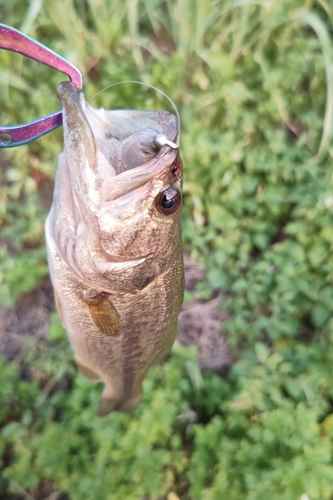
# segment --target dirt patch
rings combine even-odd
[[[33,336],[37,339],[43,339],[47,335],[50,322],[50,314],[54,307],[53,291],[50,279],[46,278],[39,287],[28,294],[18,301],[14,308],[10,309],[4,307],[0,305],[0,352],[11,360],[19,360],[22,356],[22,342],[25,336]]]
[[[227,343],[227,336],[223,329],[223,322],[229,317],[226,311],[221,310],[221,306],[226,296],[221,290],[212,300],[206,302],[202,301],[194,300],[183,306],[178,319],[178,339],[184,346],[196,345],[198,349],[198,360],[202,371],[208,370],[213,371],[221,375],[226,375],[229,367],[234,360],[233,354]],[[191,260],[188,254],[184,254],[185,276],[185,286],[187,291],[194,291],[198,283],[203,280],[205,276],[204,272],[197,263]]]

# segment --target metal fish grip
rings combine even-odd
[[[72,83],[73,87],[78,90],[82,89],[83,82],[81,73],[77,68],[64,58],[42,44],[33,39],[27,35],[12,27],[0,24],[0,48],[21,54],[27,57],[57,70],[67,75]],[[28,143],[44,135],[62,125],[62,111],[57,111],[53,113],[24,124],[11,126],[0,126],[0,148],[6,148],[18,146]]]

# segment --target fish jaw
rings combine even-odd
[[[76,197],[78,205],[88,197],[96,203],[99,199],[98,194],[98,180],[96,175],[97,169],[97,150],[96,143],[93,132],[86,118],[83,107],[84,99],[82,92],[76,90],[70,82],[66,82],[59,85],[57,90],[57,94],[62,106],[64,139],[65,144],[64,155],[68,164],[72,166],[68,170],[69,180],[72,191]]]

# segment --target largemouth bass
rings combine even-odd
[[[86,103],[83,94],[69,82],[58,85],[58,95],[62,108],[64,135],[64,150],[59,157],[52,208],[46,222],[46,237],[50,271],[54,289],[57,308],[75,354],[76,364],[89,380],[104,382],[105,386],[100,401],[98,414],[102,416],[114,411],[133,412],[141,400],[143,379],[149,367],[163,359],[171,348],[175,337],[177,318],[183,298],[183,261],[181,239],[181,207],[182,167],[177,145],[178,125],[176,118],[168,112],[114,111],[96,110]]]

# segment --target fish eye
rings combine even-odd
[[[157,209],[161,214],[166,215],[170,215],[176,212],[181,202],[181,197],[180,192],[175,188],[173,187],[159,193],[155,199],[155,204]]]

